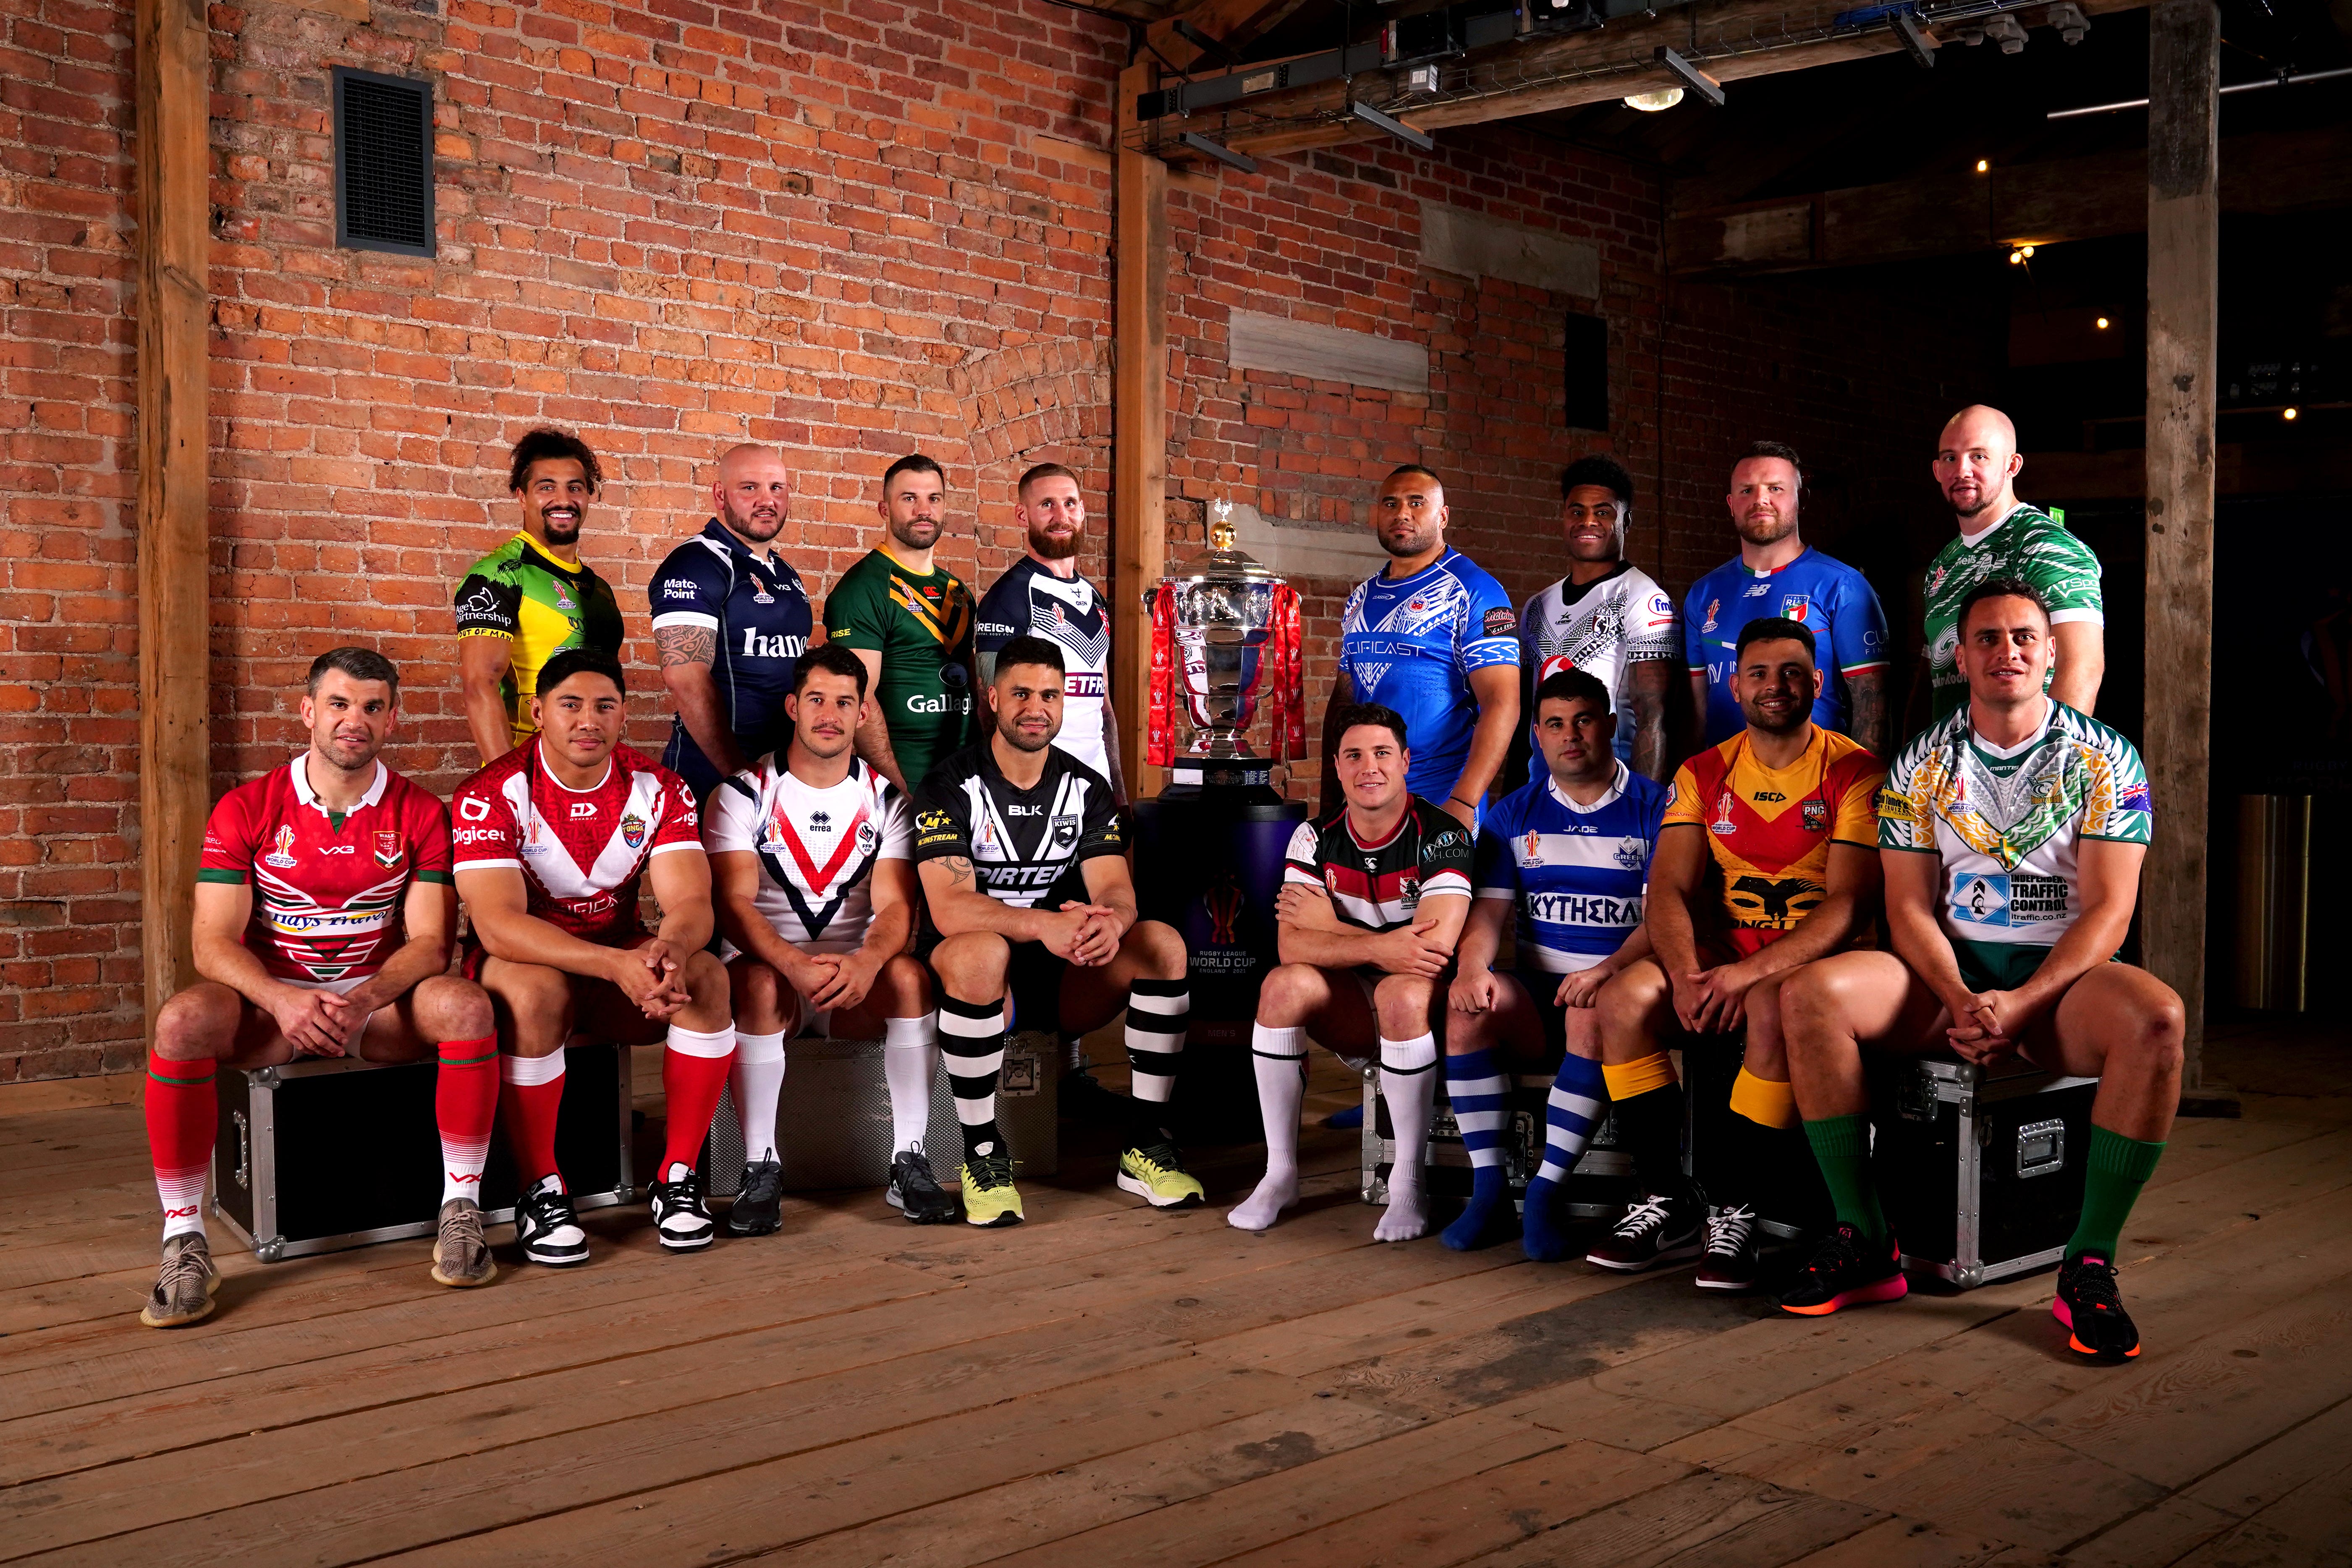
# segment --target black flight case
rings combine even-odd
[[[435,1117],[436,1063],[374,1064],[345,1058],[301,1058],[281,1067],[222,1072],[218,1079],[218,1124],[213,1175],[214,1210],[264,1263],[435,1233],[444,1178]],[[576,1207],[587,1209],[627,1204],[635,1197],[631,1161],[632,1088],[625,1047],[598,1042],[568,1047],[557,1149]],[[488,1224],[510,1223],[518,1194],[512,1160],[495,1132],[478,1200]]]

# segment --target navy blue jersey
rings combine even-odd
[[[979,603],[974,629],[975,653],[992,657],[1016,636],[1034,636],[1057,644],[1065,658],[1063,724],[1053,743],[1103,776],[1110,774],[1104,725],[1112,632],[1108,604],[1081,575],[1063,579],[1025,553],[1010,566]]]
[[[1517,612],[1496,580],[1449,547],[1432,564],[1406,579],[1392,581],[1382,573],[1357,585],[1344,606],[1341,626],[1341,662],[1357,700],[1386,705],[1404,719],[1412,758],[1407,781],[1412,793],[1440,804],[1452,795],[1468,755],[1479,709],[1467,679],[1471,670],[1490,667],[1518,668]]]
[[[782,748],[787,734],[783,701],[790,693],[798,660],[808,646],[814,625],[811,605],[798,574],[779,553],[761,558],[714,518],[698,535],[671,551],[656,572],[648,590],[655,632],[674,627],[704,629],[716,634],[711,668],[722,715],[747,761]],[[676,717],[663,762],[704,797],[719,774]]]
[[[1481,825],[1474,880],[1476,899],[1512,899],[1517,918],[1517,967],[1522,973],[1559,975],[1581,971],[1614,953],[1643,921],[1647,878],[1669,789],[1619,763],[1611,791],[1591,806],[1580,805],[1559,790],[1548,773],[1491,805]],[[1550,989],[1529,986],[1533,993],[1548,1002]]]
[[[1740,632],[1750,620],[1778,616],[1806,624],[1816,638],[1816,662],[1825,679],[1811,716],[1815,725],[1847,734],[1850,710],[1845,677],[1857,671],[1885,668],[1888,660],[1887,624],[1877,595],[1861,572],[1811,547],[1784,567],[1758,573],[1736,558],[1696,581],[1685,602],[1683,622],[1688,668],[1706,676],[1706,743],[1717,745],[1745,729],[1746,720],[1728,689]]]

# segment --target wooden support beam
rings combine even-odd
[[[2009,244],[2043,245],[2143,231],[2147,220],[2146,153],[2138,148],[1999,168],[1987,174],[1934,173],[1890,183],[1671,213],[1665,228],[1668,268],[1679,277],[1725,272],[1780,272],[1954,255]],[[2333,129],[2232,137],[2220,144],[2220,196],[2226,211],[2257,213],[2305,211],[2352,204],[2352,140]]]
[[[1141,608],[1141,594],[1164,575],[1167,443],[1169,222],[1167,164],[1131,145],[1136,98],[1158,88],[1157,66],[1146,59],[1129,67],[1120,77],[1115,181],[1114,452],[1112,571],[1115,705],[1121,753],[1131,795],[1139,800],[1155,795],[1160,781],[1144,763],[1149,704],[1150,620]]]
[[[143,972],[149,1027],[163,1002],[194,978],[191,950],[192,893],[209,805],[207,452],[209,40],[204,0],[136,0],[137,388],[139,407],[136,509],[142,760],[140,787]]]
[[[2142,878],[2141,939],[2144,963],[2182,996],[2188,1019],[2184,1086],[2200,1084],[2208,861],[2218,305],[2218,124],[2219,15],[2214,0],[2155,0],[2149,25],[2148,271],[2147,459],[2146,692],[2142,745],[2155,805],[2154,838]]]

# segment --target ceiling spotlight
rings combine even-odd
[[[1685,89],[1678,86],[1626,96],[1622,101],[1626,107],[1644,112],[1656,112],[1670,109],[1680,103],[1685,96]]]
[[[2298,417],[2299,410],[2293,406],[2288,406],[2282,411],[2284,420],[2294,421]]]
[[[2018,247],[2018,253],[2021,258],[2031,258],[2035,253],[2035,247],[2030,244],[2026,244]]]
[[[1670,47],[1660,46],[1655,52],[1655,60],[1683,84],[1715,107],[1722,108],[1726,100],[1722,84]]]
[[[1975,164],[1975,172],[1980,174],[1989,173],[1990,167],[1990,163],[1988,159],[1979,158]]]
[[[2110,325],[2110,319],[2103,315],[2096,318],[2095,325],[2097,329],[2103,331],[2107,330]]]
[[[2013,248],[2008,258],[2009,262],[2012,265],[2021,264],[2024,258],[2023,254],[2019,250]]]

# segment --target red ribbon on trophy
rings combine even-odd
[[[1271,696],[1269,747],[1274,762],[1287,763],[1305,755],[1304,693],[1299,595],[1294,588],[1284,583],[1274,589],[1272,619],[1266,641],[1273,661],[1274,689]]]
[[[1175,593],[1174,584],[1163,583],[1151,595],[1151,621],[1146,762],[1150,765],[1166,767],[1173,764],[1175,749],[1172,700],[1176,675],[1173,630]]]

